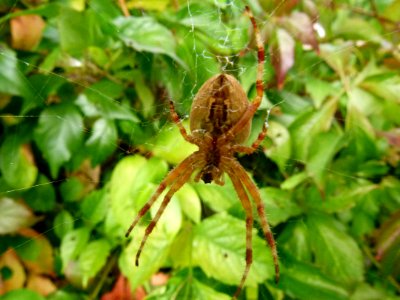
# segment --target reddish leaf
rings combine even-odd
[[[272,1],[264,1],[262,4],[265,9],[269,12],[271,16],[280,16],[289,14],[297,5],[299,1],[300,0],[284,0],[286,1],[279,0],[276,0]]]
[[[399,161],[400,161],[400,129],[393,129],[395,130],[378,132],[378,135],[384,137],[387,141],[389,145],[388,153],[387,154],[386,159],[391,165],[395,167],[397,166]]]
[[[400,275],[400,253],[399,249],[400,245],[400,211],[398,211],[392,215],[389,220],[386,221],[376,233],[376,259],[382,263],[382,269],[385,274],[392,274],[396,277]]]
[[[295,44],[293,39],[287,31],[283,29],[277,29],[275,38],[271,51],[272,63],[274,67],[275,71],[276,80],[278,89],[282,89],[284,85],[285,78],[288,71],[294,64],[294,48]]]
[[[48,278],[44,276],[34,274],[30,274],[28,278],[26,286],[26,288],[33,290],[44,296],[46,296],[56,291],[57,289],[56,285]]]
[[[390,145],[397,148],[400,148],[400,129],[393,129],[395,130],[385,132],[381,132],[378,134],[386,138],[389,144]]]
[[[164,273],[160,272],[152,276],[151,280],[151,284],[154,286],[160,286],[165,285],[168,280],[170,276]]]
[[[69,180],[63,183],[61,187],[61,191],[63,198],[67,201],[76,201],[82,199],[95,189],[99,181],[101,171],[100,166],[92,167],[89,160],[84,160],[81,164],[77,170],[73,172],[68,174]]]
[[[42,37],[42,33],[45,23],[41,17],[37,15],[26,15],[13,18],[10,22],[11,36],[11,44],[14,49],[25,50],[29,51],[36,47],[40,41]]]
[[[28,270],[33,273],[40,274],[54,275],[54,262],[53,249],[50,243],[43,234],[39,234],[39,233],[29,228],[20,230],[20,234],[26,237],[32,238],[36,244],[38,248],[38,252],[37,257],[34,257],[33,260],[27,259],[23,259],[25,265]]]
[[[26,279],[26,276],[24,268],[21,262],[18,258],[14,250],[7,250],[0,258],[0,269],[6,268],[10,270],[11,277],[6,279],[1,278],[0,283],[0,295],[1,295],[11,290],[22,288]]]
[[[125,300],[132,300],[134,299],[139,300],[144,299],[145,295],[144,289],[140,288],[136,291],[135,295],[133,296],[130,289],[129,283],[127,279],[121,275],[120,275],[117,280],[113,288],[110,292],[104,294],[101,298],[101,300],[112,300],[116,299]]]
[[[312,18],[313,22],[317,20],[319,17],[319,12],[317,7],[314,1],[310,0],[303,0],[302,3],[304,11]]]
[[[397,70],[399,70],[400,68],[400,58],[392,57],[388,57],[390,58],[385,58],[383,61],[384,65],[390,69]]]
[[[319,52],[319,47],[315,31],[313,27],[313,22],[307,14],[300,12],[294,12],[288,17],[283,18],[282,23],[285,28],[297,39],[301,41],[304,45],[308,45],[318,52]]]

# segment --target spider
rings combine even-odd
[[[252,24],[258,50],[258,59],[256,81],[256,98],[250,103],[240,83],[232,76],[224,73],[213,76],[202,85],[193,101],[190,114],[190,136],[183,126],[174,108],[174,104],[170,100],[170,111],[172,119],[178,127],[183,138],[190,143],[197,145],[199,149],[192,154],[175,167],[160,184],[152,196],[141,209],[126,233],[127,237],[165,189],[170,186],[155,216],[146,229],[139,249],[136,255],[136,267],[139,263],[139,258],[148,237],[151,233],[172,197],[190,178],[194,172],[198,172],[195,177],[196,182],[201,179],[206,183],[214,182],[220,185],[224,185],[223,174],[227,173],[231,179],[246,214],[246,252],[245,256],[246,264],[241,280],[233,297],[234,299],[238,297],[248,275],[252,262],[252,239],[253,213],[249,195],[254,199],[264,235],[271,249],[275,268],[275,281],[279,281],[279,268],[277,251],[274,239],[270,229],[259,192],[255,184],[247,174],[245,170],[234,157],[235,152],[250,154],[256,150],[266,135],[269,123],[265,122],[262,130],[255,142],[249,147],[242,145],[250,133],[252,119],[260,104],[263,96],[264,46],[255,20],[249,8],[246,6],[246,12]]]

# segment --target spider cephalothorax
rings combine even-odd
[[[200,148],[184,160],[169,173],[146,204],[142,207],[126,234],[127,237],[132,230],[166,188],[170,186],[156,214],[146,230],[136,257],[136,265],[138,265],[140,254],[148,238],[174,193],[181,188],[184,183],[188,181],[193,173],[197,173],[195,178],[196,182],[201,179],[206,183],[214,182],[223,186],[223,174],[226,173],[231,179],[246,214],[246,266],[234,297],[238,296],[245,282],[252,263],[252,238],[253,212],[249,194],[254,200],[265,238],[271,248],[275,267],[276,281],[279,281],[279,267],[276,246],[265,215],[264,206],[257,188],[246,172],[234,157],[235,153],[240,152],[249,154],[255,151],[267,133],[267,123],[265,123],[262,131],[255,142],[249,147],[241,145],[248,138],[251,127],[252,119],[261,102],[263,94],[263,81],[264,49],[255,20],[248,8],[246,8],[254,29],[258,51],[258,62],[256,84],[257,94],[253,102],[249,102],[245,92],[238,81],[233,76],[226,74],[218,74],[207,80],[199,90],[193,102],[190,115],[190,125],[191,135],[187,133],[174,109],[173,101],[170,102],[170,111],[173,120],[177,125],[185,140],[198,146]]]

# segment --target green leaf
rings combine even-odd
[[[80,254],[85,248],[88,242],[90,235],[90,230],[85,227],[81,227],[83,228],[76,229],[69,232],[62,238],[60,249],[61,253],[62,267],[64,273],[65,271],[71,261],[76,260]]]
[[[355,283],[363,280],[364,267],[362,254],[360,249],[352,237],[339,228],[339,224],[333,218],[326,215],[320,215],[312,214],[307,217],[307,224],[309,232],[309,236],[313,238],[310,241],[315,257],[316,263],[322,271],[331,276],[335,276],[336,280],[341,282],[347,286],[351,286]]]
[[[323,60],[335,71],[337,76],[343,81],[347,79],[348,74],[352,65],[351,59],[352,57],[353,47],[349,47],[347,43],[330,44],[326,43],[327,44],[320,44],[320,55]],[[339,87],[336,88],[340,91]]]
[[[398,103],[398,97],[400,90],[399,86],[400,80],[399,76],[395,73],[386,73],[381,76],[372,77],[368,78],[363,82],[360,85],[362,88],[379,97],[393,102]]]
[[[227,284],[238,285],[245,266],[245,250],[246,246],[245,229],[245,222],[221,213],[208,218],[196,226],[193,247],[193,252],[192,256],[194,264],[200,266],[207,275]],[[257,236],[253,234],[253,263],[245,284],[247,286],[254,286],[274,276],[273,266],[271,253],[267,249],[266,242]]]
[[[107,257],[109,256],[111,249],[109,242],[105,239],[100,239],[91,242],[83,249],[79,257],[79,264],[83,279],[83,286],[86,287],[89,280],[95,276],[101,269],[105,265]]]
[[[100,222],[104,220],[106,214],[108,209],[108,199],[105,190],[97,190],[89,194],[83,201],[81,205],[81,210],[83,218],[84,218],[90,221],[93,226]]]
[[[349,299],[352,300],[378,300],[382,299],[389,300],[398,300],[398,297],[394,295],[390,295],[390,291],[387,289],[383,287],[372,287],[365,283],[360,283],[356,288]]]
[[[18,299],[33,300],[45,300],[45,298],[36,292],[29,289],[17,289],[15,290],[9,291],[9,292],[3,295],[2,296],[2,300],[14,300]]]
[[[207,184],[207,185],[202,182],[200,183],[194,183],[193,185],[202,200],[214,211],[219,212],[224,211],[228,209],[232,206],[239,202],[239,201],[232,183],[229,177],[225,175],[225,185],[221,186],[214,183]]]
[[[107,37],[103,31],[101,19],[95,11],[87,10],[82,13],[64,6],[60,11],[60,15],[57,18],[58,25],[60,36],[60,45],[63,50],[75,56],[81,56],[89,46],[105,47],[107,41]]]
[[[373,22],[369,22],[363,18],[359,17],[355,17],[354,15],[350,15],[346,13],[340,13],[340,10],[334,22],[332,25],[332,29],[334,34],[346,37],[350,39],[370,41],[377,43],[384,43],[385,40],[378,30],[373,26]]]
[[[56,66],[58,62],[61,58],[61,50],[58,46],[57,48],[53,49],[52,50],[45,58],[43,62],[40,65],[40,70],[45,73],[46,72],[51,72]]]
[[[130,3],[130,7],[133,8],[147,10],[157,10],[161,11],[165,10],[167,6],[170,2],[169,0],[154,0],[150,1],[144,0],[137,0],[139,1],[131,2]]]
[[[321,191],[323,188],[323,181],[330,163],[331,163],[333,157],[337,152],[343,137],[343,133],[338,130],[332,130],[328,132],[324,132],[317,134],[314,138],[309,150],[308,155],[308,162],[306,168],[308,175],[314,179],[318,186]]]
[[[310,237],[307,228],[302,220],[297,220],[287,225],[284,230],[279,236],[277,241],[280,246],[281,253],[285,253],[285,257],[286,256],[292,257],[299,261],[306,262],[310,262],[312,257],[311,249],[310,244]]]
[[[93,11],[97,12],[101,11],[102,12],[101,17],[106,19],[108,20],[112,20],[117,17],[121,15],[121,10],[119,6],[114,3],[107,0],[95,0],[91,1],[90,6],[93,10]]]
[[[72,202],[80,200],[82,197],[82,192],[83,194],[85,188],[82,182],[76,177],[71,177],[71,178],[64,181],[60,186],[60,192],[62,197],[65,202]]]
[[[122,159],[116,166],[112,174],[110,186],[110,198],[111,208],[118,224],[126,231],[138,211],[150,197],[155,190],[155,186],[151,183],[161,181],[167,173],[167,166],[165,162],[155,157],[149,160],[139,155],[135,155]]]
[[[369,159],[373,159],[378,157],[378,151],[377,146],[375,143],[374,130],[369,120],[353,105],[349,105],[348,110],[346,117],[346,132],[351,138],[350,142],[345,151],[350,155],[352,160],[357,163],[361,163]]]
[[[346,188],[343,187],[341,192],[337,195],[333,195],[329,196],[329,198],[322,202],[318,204],[318,207],[329,213],[340,212],[347,210],[355,206],[358,202],[363,200],[366,196],[377,188],[376,184],[372,184],[369,182],[360,182],[356,185],[351,185]],[[313,207],[317,208],[316,206]]]
[[[395,22],[400,19],[400,2],[399,0],[395,0],[390,3],[391,2],[389,2],[384,11],[383,16]]]
[[[38,126],[35,129],[35,141],[50,166],[51,174],[53,178],[57,177],[59,169],[63,164],[70,160],[73,154],[81,145],[83,134],[83,120],[81,115],[75,107],[69,104],[60,104],[44,109],[40,115]]]
[[[168,162],[174,164],[178,164],[184,159],[198,149],[198,147],[185,141],[181,135],[177,126],[173,124],[166,124],[158,133],[156,139],[152,145],[151,144],[151,149],[155,156],[161,157]],[[184,127],[188,122],[183,122]]]
[[[180,204],[177,200],[174,195],[157,223],[157,227],[162,228],[165,234],[169,236],[175,236],[179,231],[181,227],[182,223],[182,214]],[[166,192],[164,192],[150,209],[151,214],[152,218],[154,218],[160,206]],[[145,199],[146,203],[151,194],[148,194]]]
[[[36,181],[38,170],[34,161],[32,152],[28,145],[24,145],[18,136],[14,135],[9,135],[3,143],[0,149],[0,169],[4,177],[4,179],[11,188],[20,189],[25,189],[31,187]]]
[[[184,269],[177,274],[170,278],[169,278],[166,289],[156,290],[145,298],[148,300],[161,300],[180,299],[203,300],[228,300],[232,297],[217,291],[209,286],[196,279],[195,275],[190,271],[188,269]]]
[[[74,224],[75,221],[70,213],[66,210],[63,210],[57,214],[54,220],[54,224],[53,227],[56,234],[60,239],[63,239],[65,235],[69,232],[73,230]]]
[[[137,71],[133,73],[133,79],[135,83],[135,89],[142,104],[142,110],[145,117],[148,117],[153,114],[155,107],[154,108],[155,98],[149,86],[145,82],[143,74],[140,74],[142,73]]]
[[[27,203],[34,211],[43,212],[47,212],[53,210],[55,206],[56,200],[56,196],[54,188],[52,184],[45,175],[40,174],[36,183],[34,187],[26,191],[23,195],[24,199]]]
[[[138,155],[127,157],[119,161],[119,162],[115,167],[112,174],[110,182],[110,198],[111,208],[116,219],[116,222],[120,223],[123,227],[128,228],[129,224],[134,216],[136,211],[133,202],[134,197],[132,187],[135,183],[139,185],[138,180],[142,181],[147,180],[137,176],[139,172],[146,164],[146,159]],[[120,180],[124,177],[124,181]]]
[[[330,127],[334,118],[334,114],[336,110],[337,103],[337,99],[333,98],[327,102],[323,105],[319,111],[312,112],[308,112],[304,113],[297,118],[295,122],[290,125],[290,132],[292,139],[292,149],[294,153],[294,158],[302,160],[306,160],[309,149],[312,144],[315,137],[318,133],[327,131]]]
[[[362,114],[366,116],[373,115],[373,114],[381,109],[382,104],[379,98],[374,96],[374,95],[365,90],[358,87],[355,87],[350,90],[347,93],[349,104],[350,105],[354,105]]]
[[[314,77],[309,77],[306,81],[306,87],[307,91],[310,95],[314,103],[315,107],[320,108],[327,97],[335,95],[336,91],[336,90],[333,84],[327,82]]]
[[[86,143],[87,150],[91,155],[91,161],[93,165],[97,165],[101,163],[114,151],[117,146],[117,137],[118,139],[117,130],[114,121],[110,120],[103,119],[99,119],[94,123],[91,134],[89,138]]]
[[[183,65],[183,63],[177,56],[175,51],[176,45],[174,37],[168,29],[149,16],[137,17],[129,16],[131,17],[123,17],[117,18],[114,22],[118,29],[118,37],[124,42],[126,46],[131,47],[139,52],[144,51],[165,54],[169,56],[178,62]]]
[[[171,247],[170,256],[172,263],[175,268],[182,267],[192,267],[192,259],[193,237],[193,226],[190,222],[185,222],[182,227],[183,227],[181,231],[177,235],[173,242]]]
[[[286,127],[281,124],[277,122],[272,121],[269,122],[268,137],[272,140],[272,144],[265,142],[263,143],[266,145],[265,152],[267,156],[277,163],[281,171],[283,172],[287,166],[287,161],[291,156],[291,141],[289,132]]]
[[[109,80],[102,80],[92,85],[85,90],[84,93],[79,95],[75,103],[79,106],[86,116],[91,117],[100,117],[112,120],[116,119],[121,120],[129,120],[133,122],[138,122],[139,120],[130,107],[124,106],[118,101],[116,99],[121,98],[123,90],[121,86]]]
[[[1,45],[0,52],[0,68],[2,71],[0,74],[0,92],[7,94],[13,95],[17,95],[22,96],[26,98],[33,99],[35,93],[30,86],[28,81],[18,67],[18,60],[15,52]]]
[[[358,199],[357,205],[353,208],[352,213],[353,218],[351,226],[351,230],[352,234],[358,238],[364,238],[364,236],[368,234],[371,235],[375,229],[375,223],[379,216],[381,200],[388,196],[384,191],[380,189],[376,186],[373,187],[376,189],[370,189],[370,192],[366,192],[363,196]]]
[[[35,95],[33,99],[25,99],[23,105],[22,112],[29,112],[35,108],[43,109],[45,104],[45,100],[53,97],[58,94],[58,92],[62,89],[62,85],[66,83],[65,77],[57,76],[50,76],[47,74],[41,74],[39,73],[32,75],[28,78],[30,86],[35,89]]]
[[[300,262],[298,261],[291,261],[286,262],[288,266],[284,268],[279,285],[285,292],[287,294],[291,295],[294,299],[315,300],[342,300],[349,299],[349,295],[348,291],[335,281],[321,272],[316,268]]]
[[[179,201],[180,206],[185,215],[195,223],[199,223],[200,222],[201,214],[201,204],[200,199],[195,190],[191,185],[187,184],[185,184],[176,194],[175,196]]]
[[[0,198],[0,234],[8,234],[17,232],[20,229],[26,227],[32,223],[33,217],[31,211],[24,205],[12,199],[8,198]]]
[[[360,177],[373,178],[378,178],[382,177],[389,172],[390,167],[386,164],[386,162],[374,160],[370,160],[360,165],[357,173]]]
[[[260,194],[265,206],[265,211],[267,212],[268,216],[269,223],[274,226],[287,220],[291,217],[298,215],[302,212],[301,208],[291,199],[289,192],[285,191],[275,188],[260,188]]]
[[[302,172],[295,174],[284,181],[282,182],[281,187],[284,190],[289,190],[293,189],[309,178],[306,172]]]
[[[50,300],[81,300],[82,295],[75,292],[68,292],[60,289],[51,294],[45,299]]]
[[[140,259],[139,266],[135,266],[135,258],[139,245],[144,234],[143,228],[139,227],[134,232],[132,241],[129,244],[123,251],[119,259],[119,267],[121,271],[128,279],[132,290],[134,290],[150,278],[157,270],[164,265],[168,256],[170,246],[173,238],[165,234],[161,228],[156,226],[148,240],[145,247],[142,252]]]

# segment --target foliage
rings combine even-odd
[[[254,262],[241,299],[398,299],[400,292],[400,130],[400,22],[400,1],[322,1],[238,1],[126,1],[126,16],[116,1],[96,0],[85,1],[8,0],[0,2],[0,69],[0,246],[0,292],[7,299],[114,299],[118,296],[157,299],[229,299],[239,282],[245,261],[244,213],[227,177],[225,187],[201,183],[187,183],[173,198],[148,241],[138,267],[133,264],[146,225],[157,209],[157,204],[128,240],[123,236],[132,219],[170,169],[196,149],[186,143],[170,120],[167,99],[173,99],[182,118],[188,113],[193,96],[204,81],[216,72],[227,71],[238,77],[251,99],[255,92],[256,57],[248,18],[243,13],[245,2],[251,7],[266,43],[266,95],[261,108],[255,117],[250,142],[255,139],[270,107],[269,132],[262,149],[253,155],[237,157],[258,184],[278,245],[282,271],[280,284],[274,284],[271,257],[257,223],[254,232]]]

